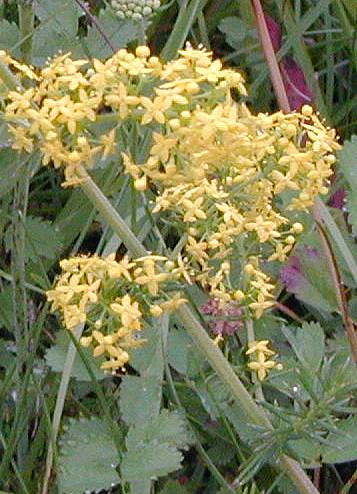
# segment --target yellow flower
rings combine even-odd
[[[155,296],[159,293],[160,284],[168,279],[170,275],[168,273],[160,272],[156,272],[156,266],[155,261],[160,260],[167,260],[167,258],[160,256],[148,256],[141,258],[137,259],[136,262],[142,263],[142,267],[138,268],[134,273],[135,278],[135,282],[141,285],[145,285],[151,295]]]
[[[141,95],[140,100],[140,104],[145,108],[144,113],[141,122],[144,126],[154,120],[160,124],[164,124],[166,119],[165,112],[170,108],[171,104],[171,99],[166,97],[158,96],[152,100],[149,98]]]
[[[132,276],[130,270],[136,265],[135,262],[130,262],[128,256],[126,255],[119,261],[115,261],[115,253],[111,253],[105,260],[109,277],[112,278],[118,278],[123,277],[127,279],[128,281],[132,281]]]
[[[266,360],[265,357],[264,353],[260,352],[258,354],[258,359],[259,360],[248,363],[248,367],[252,370],[256,371],[258,377],[260,381],[264,380],[268,373],[272,368],[276,367],[276,363],[274,361],[270,360]]]
[[[141,320],[142,314],[139,308],[139,305],[137,301],[131,301],[130,295],[126,294],[121,298],[117,298],[114,303],[110,304],[110,308],[116,313],[120,316],[122,324],[125,328],[136,331],[141,329]]]
[[[268,348],[269,342],[269,340],[261,340],[259,341],[254,341],[248,344],[248,350],[246,351],[246,355],[249,355],[256,352],[257,353],[262,353],[265,355],[273,355],[276,353]]]
[[[107,135],[103,135],[100,137],[100,141],[102,145],[103,159],[107,158],[108,156],[114,152],[116,143],[115,140],[115,129],[112,129]]]

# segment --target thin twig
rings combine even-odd
[[[262,47],[269,69],[271,80],[279,106],[284,112],[289,113],[291,110],[288,98],[285,89],[279,66],[274,50],[260,0],[252,0],[253,9],[255,14],[257,24],[257,28]]]
[[[114,54],[117,50],[115,46],[114,46],[102,28],[96,17],[92,14],[88,8],[85,3],[80,0],[74,0],[81,9],[85,14],[86,16],[95,27],[109,47],[112,51]]]

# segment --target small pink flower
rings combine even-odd
[[[209,322],[209,326],[214,335],[232,335],[240,329],[244,325],[241,319],[242,311],[235,302],[229,303],[222,307],[217,299],[210,299],[207,303],[201,306],[201,312],[212,317]]]

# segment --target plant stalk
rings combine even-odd
[[[187,304],[178,308],[176,313],[194,342],[224,383],[230,390],[233,396],[253,423],[262,427],[272,428],[269,418],[263,410],[257,405],[236,374],[229,363],[220,350],[213,342]],[[141,257],[149,254],[145,248],[138,240],[121,217],[84,169],[81,173],[83,178],[82,189],[90,201],[95,205],[102,216],[110,225],[114,231],[120,238],[134,257]],[[318,494],[318,491],[299,464],[284,454],[280,459],[281,468],[288,475],[300,494]]]
[[[33,4],[32,0],[21,0],[19,3],[19,23],[21,35],[22,42],[21,47],[22,58],[25,63],[30,64],[32,57],[32,35],[34,28],[34,13]]]

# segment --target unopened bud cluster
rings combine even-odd
[[[160,6],[160,0],[112,0],[111,4],[117,16],[122,19],[128,19],[139,20],[150,17]]]

